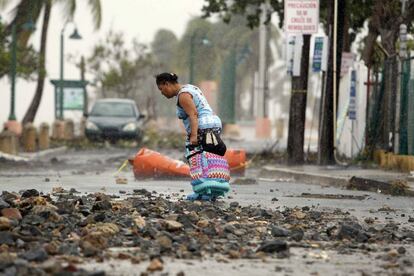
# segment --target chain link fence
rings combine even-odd
[[[367,144],[370,148],[370,150],[381,149],[392,152],[395,144],[395,120],[396,98],[398,87],[398,66],[399,68],[398,58],[395,56],[386,59],[379,70],[374,70],[373,76],[374,82],[371,82],[372,86],[372,92],[369,97],[369,111],[367,127]]]
[[[395,142],[394,139],[398,138],[398,152],[402,155],[414,155],[414,69],[414,57],[403,59],[399,64],[396,56],[385,60],[381,69],[372,74],[372,85],[371,94],[369,98],[369,109],[367,119],[367,144],[374,149],[383,149],[389,151],[393,151]],[[397,96],[398,89],[400,89],[399,124],[399,136],[394,135],[395,131],[395,113],[398,99]],[[398,80],[399,65],[401,66],[400,83]]]
[[[414,155],[414,75],[411,69],[414,65],[414,58],[408,58],[402,62],[401,85],[401,89],[400,130],[400,145],[399,150],[400,154],[409,155]]]

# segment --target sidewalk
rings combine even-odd
[[[264,166],[259,174],[264,178],[292,178],[296,181],[311,184],[326,186],[332,186],[342,188],[362,190],[382,193],[387,194],[394,194],[399,193],[398,186],[392,183],[393,181],[400,180],[407,181],[408,187],[403,191],[405,196],[414,196],[414,178],[407,173],[391,171],[387,171],[379,169],[366,169],[358,167],[324,166],[309,165],[299,166],[285,166]]]

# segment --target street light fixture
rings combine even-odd
[[[65,29],[68,24],[74,22],[66,22],[63,27],[61,31],[60,42],[60,69],[59,94],[59,119],[63,120],[64,116],[63,115],[63,91],[64,71],[64,35]],[[77,40],[82,39],[77,29],[76,24],[73,33],[68,38]]]

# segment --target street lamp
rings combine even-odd
[[[193,84],[194,78],[194,61],[195,45],[196,41],[197,43],[196,37],[197,39],[197,35],[195,32],[191,35],[190,42],[190,59],[189,78],[189,83],[192,84]],[[201,45],[209,45],[210,43],[210,41],[206,38],[205,37],[201,39]]]
[[[17,57],[16,59],[17,52],[17,48],[16,44],[17,44],[16,38],[17,28],[15,23],[13,23],[12,28],[11,61],[10,75],[11,81],[11,87],[10,108],[10,112],[8,120],[10,121],[14,121],[16,120],[15,111],[15,91],[16,73],[16,69]],[[28,31],[35,31],[35,26],[31,19],[30,21],[25,23],[22,25],[22,29]]]
[[[223,61],[223,66],[221,72],[221,88],[220,90],[222,94],[219,106],[219,111],[220,117],[224,124],[235,124],[236,119],[235,116],[236,89],[236,82],[237,66],[241,63],[246,60],[251,53],[250,47],[246,43],[243,48],[238,47],[237,42],[232,46],[230,51]]]
[[[64,67],[64,33],[66,26],[70,23],[74,23],[72,22],[66,22],[63,27],[61,31],[60,42],[60,71],[59,92],[60,90],[59,97],[59,119],[63,120],[63,95]],[[82,39],[82,38],[78,32],[76,25],[75,26],[73,33],[69,36],[70,39],[74,39],[77,40]]]

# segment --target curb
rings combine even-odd
[[[337,177],[330,176],[323,174],[312,173],[306,172],[300,172],[292,169],[280,168],[264,167],[260,172],[260,176],[267,177],[293,178],[297,181],[302,182],[308,184],[320,185],[325,186],[330,186],[339,188],[343,188],[348,186],[349,180],[347,177],[341,177],[335,176]]]
[[[44,157],[49,155],[62,153],[68,150],[66,149],[69,149],[65,146],[61,146],[63,147],[54,148],[41,151],[32,153],[22,153],[19,155],[13,155],[0,152],[0,158],[3,158],[8,161],[21,162],[29,162],[38,158]]]
[[[381,193],[393,195],[394,191],[391,183],[382,181],[375,180],[359,177],[354,176],[349,179],[349,183],[347,187],[349,189],[354,189],[363,191],[367,191],[376,192],[380,191]],[[400,195],[403,196],[407,196],[414,197],[414,191],[410,189],[406,189],[403,194]]]
[[[371,179],[354,176],[350,177],[338,176],[334,176],[317,173],[306,172],[283,168],[264,167],[260,172],[261,177],[274,178],[274,177],[283,178],[292,178],[296,181],[309,184],[334,187],[338,188],[353,189],[363,191],[380,192],[384,194],[393,194],[393,188],[390,182]],[[414,197],[414,190],[407,189],[403,195],[404,196],[410,196]]]
[[[28,162],[29,160],[29,158],[5,153],[4,152],[0,152],[0,161],[5,160],[5,161],[20,162]]]

